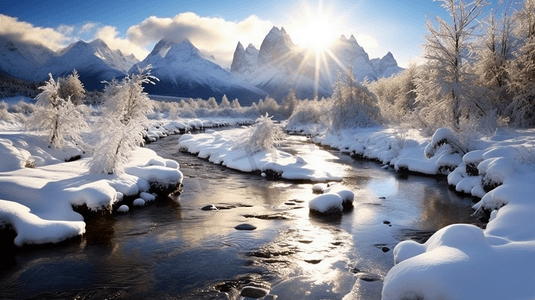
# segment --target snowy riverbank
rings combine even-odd
[[[401,242],[394,248],[395,264],[384,280],[383,299],[530,299],[535,295],[533,266],[530,262],[535,259],[535,227],[530,223],[535,211],[535,134],[535,130],[522,130],[500,129],[491,137],[471,140],[465,154],[457,148],[457,138],[449,129],[440,129],[431,139],[423,137],[415,130],[402,131],[391,128],[374,127],[343,131],[339,134],[316,134],[313,138],[315,142],[337,148],[349,154],[379,161],[399,171],[409,171],[427,174],[448,174],[448,182],[459,192],[471,194],[481,199],[473,208],[491,211],[491,218],[485,230],[471,225],[459,224],[446,227],[436,233],[424,244],[408,241]],[[351,294],[346,297],[351,300]]]

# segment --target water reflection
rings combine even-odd
[[[240,288],[252,279],[269,283],[280,299],[342,299],[346,294],[349,299],[380,299],[382,280],[393,264],[392,250],[406,231],[433,231],[455,222],[473,222],[470,198],[461,198],[449,190],[444,180],[410,175],[401,178],[391,170],[382,169],[377,163],[353,159],[334,150],[306,144],[306,137],[291,137],[285,147],[309,161],[320,160],[327,170],[337,170],[344,173],[343,185],[355,192],[354,209],[336,218],[321,218],[309,215],[308,203],[314,196],[311,183],[296,183],[266,180],[262,177],[226,169],[178,151],[176,135],[149,145],[161,155],[178,161],[185,176],[183,193],[175,199],[153,203],[144,208],[132,208],[130,213],[99,217],[87,223],[87,232],[82,238],[57,245],[33,248],[16,252],[6,259],[13,263],[3,264],[0,274],[0,298],[56,297],[69,298],[113,298],[117,299],[148,298],[212,299],[222,296],[220,292]],[[238,231],[233,227],[244,222],[257,226],[255,231]],[[205,211],[200,208],[211,203],[221,208],[215,211]]]

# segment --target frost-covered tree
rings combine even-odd
[[[60,81],[55,81],[50,73],[49,79],[44,86],[39,87],[42,91],[36,96],[36,109],[27,120],[27,129],[48,131],[48,141],[50,145],[59,148],[63,147],[66,141],[81,142],[80,133],[89,129],[87,124],[79,107],[75,106],[70,100],[70,96],[66,99],[62,98],[59,93],[60,89]]]
[[[58,80],[60,86],[59,91],[59,96],[64,99],[69,99],[76,105],[81,105],[85,96],[85,90],[82,82],[80,81],[78,72],[75,70],[72,71],[74,72],[66,77],[60,77]]]
[[[471,52],[469,47],[474,38],[474,32],[478,24],[477,19],[481,13],[482,7],[486,4],[484,0],[477,0],[467,4],[461,0],[441,0],[443,8],[447,10],[451,18],[451,23],[439,17],[436,18],[437,27],[428,19],[427,28],[430,34],[425,37],[424,56],[427,60],[426,66],[416,83],[417,95],[417,101],[424,103],[426,117],[432,117],[431,122],[447,119],[455,129],[459,130],[462,115],[468,116],[471,111],[479,110],[481,114],[483,110],[471,90],[475,77],[469,67],[469,56]]]
[[[255,125],[247,131],[242,142],[239,145],[239,147],[246,149],[247,152],[252,153],[263,150],[269,150],[273,149],[278,142],[284,138],[284,134],[281,128],[275,124],[270,116],[266,112],[266,114],[258,118]]]
[[[511,98],[507,88],[508,77],[507,70],[507,66],[512,56],[512,43],[511,20],[507,8],[502,13],[501,19],[498,19],[497,12],[492,12],[484,23],[486,27],[485,32],[480,39],[476,49],[477,59],[474,68],[475,72],[478,77],[477,83],[486,89],[486,98],[491,107],[497,110],[497,114],[503,114],[505,108],[509,103]]]
[[[535,0],[525,0],[522,9],[518,11],[513,15],[515,26],[514,33],[519,42],[519,47],[514,53],[514,57],[508,67],[509,85],[509,92],[513,94],[513,101],[508,105],[507,110],[511,118],[511,124],[515,126],[526,127],[535,125]]]
[[[238,99],[237,98],[233,100],[231,104],[231,107],[235,109],[237,109],[241,108],[241,105]]]
[[[356,127],[365,127],[375,125],[382,122],[381,117],[380,110],[377,104],[377,98],[368,88],[358,83],[353,74],[343,74],[339,72],[337,80],[334,85],[333,94],[331,98],[332,103],[331,116],[331,122],[330,126],[332,130],[337,131],[345,128]]]
[[[298,100],[294,90],[290,89],[288,93],[282,102],[282,108],[284,112],[284,118],[287,118],[292,115],[293,112],[298,105],[299,104],[299,100]]]
[[[217,109],[219,106],[215,98],[214,97],[210,97],[207,101],[206,105],[208,109]]]
[[[378,99],[378,105],[381,109],[381,113],[386,121],[392,124],[412,124],[416,126],[421,126],[420,122],[415,122],[413,112],[415,108],[415,100],[416,96],[415,91],[415,80],[417,76],[417,65],[411,64],[407,69],[393,76],[386,78],[381,78],[366,85],[376,96]]]
[[[221,108],[227,108],[231,107],[231,104],[226,95],[225,93],[222,97],[220,105]]]
[[[115,80],[106,83],[105,91],[105,98],[102,108],[102,116],[96,125],[97,134],[99,135],[99,141],[95,147],[92,159],[89,161],[90,171],[96,173],[119,174],[123,172],[125,163],[127,163],[130,152],[143,143],[143,135],[147,126],[149,125],[147,114],[153,113],[152,101],[144,90],[143,84],[149,83],[154,84],[154,80],[159,80],[150,74],[151,65],[147,67],[129,75],[119,82]]]

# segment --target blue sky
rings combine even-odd
[[[80,1],[9,0],[0,2],[0,14],[5,15],[0,25],[0,34],[14,30],[20,36],[37,39],[55,50],[78,39],[91,40],[97,37],[101,38],[112,48],[119,49],[127,54],[133,53],[141,60],[161,37],[188,38],[203,52],[214,56],[221,65],[228,67],[237,42],[241,41],[245,46],[250,43],[259,48],[262,40],[272,26],[284,27],[296,44],[306,27],[303,23],[307,23],[303,16],[309,11],[316,20],[319,14],[326,16],[327,31],[335,37],[353,34],[372,58],[381,57],[390,51],[403,67],[421,55],[421,46],[424,41],[426,18],[432,19],[439,15],[447,20],[447,12],[436,2],[430,0],[390,1],[352,0],[325,1],[313,0],[308,1],[298,0],[245,1],[241,0],[213,1],[202,0],[190,1],[137,0],[123,1],[102,0]]]

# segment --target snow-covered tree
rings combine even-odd
[[[241,105],[238,99],[237,98],[233,100],[231,104],[231,107],[235,109],[237,109],[241,108]]]
[[[508,69],[509,83],[509,90],[513,95],[513,101],[508,105],[507,110],[511,118],[511,124],[515,126],[524,127],[535,125],[535,0],[525,0],[522,9],[518,11],[513,15],[515,26],[514,33],[520,44],[518,48],[514,53],[514,58],[509,65]]]
[[[92,159],[89,162],[91,172],[96,173],[119,174],[123,172],[124,166],[127,162],[130,152],[143,143],[143,135],[149,123],[147,114],[153,113],[152,101],[144,90],[143,84],[148,83],[154,84],[154,80],[159,80],[150,74],[150,65],[147,67],[129,75],[119,82],[115,80],[106,83],[104,104],[102,106],[102,117],[96,125],[97,134],[100,136],[99,141],[95,147]]]
[[[59,148],[63,147],[66,141],[70,140],[74,142],[81,142],[80,133],[89,129],[89,128],[79,108],[70,101],[70,96],[66,99],[60,97],[60,81],[55,81],[50,73],[49,80],[39,88],[43,91],[36,96],[36,109],[28,119],[26,124],[28,129],[48,131],[48,141],[50,145]]]
[[[417,126],[421,126],[420,122],[415,122],[413,112],[415,108],[415,100],[416,96],[415,91],[415,80],[417,76],[417,65],[411,64],[408,68],[396,75],[386,78],[381,78],[375,81],[368,83],[367,87],[375,94],[378,99],[378,105],[381,109],[381,113],[386,121],[393,124],[412,124]]]
[[[231,104],[226,95],[225,93],[222,97],[220,105],[221,108],[227,108],[231,107]]]
[[[299,100],[298,100],[294,90],[290,88],[290,90],[286,97],[283,99],[282,104],[282,108],[284,112],[284,118],[287,118],[292,115],[293,112],[298,105],[299,104]]]
[[[210,109],[217,109],[219,106],[215,98],[214,97],[210,97],[207,101],[207,108]]]
[[[246,150],[247,152],[252,153],[262,150],[269,150],[273,149],[278,142],[284,138],[284,134],[281,128],[275,124],[267,113],[256,120],[256,124],[247,131],[242,142],[238,145]]]
[[[60,88],[59,89],[59,96],[64,99],[68,99],[70,96],[70,100],[76,105],[81,105],[85,96],[85,90],[83,85],[79,78],[79,73],[75,70],[72,71],[74,72],[66,77],[60,77],[58,80]]]
[[[462,115],[468,116],[471,111],[478,111],[484,113],[478,99],[474,98],[471,90],[475,77],[468,65],[470,51],[469,47],[474,38],[474,32],[478,24],[477,19],[486,3],[482,0],[477,0],[467,4],[461,0],[441,0],[443,6],[448,12],[451,18],[451,23],[439,17],[436,18],[437,27],[428,19],[427,26],[429,33],[426,38],[424,57],[428,60],[426,66],[416,83],[417,88],[417,101],[425,103],[425,114],[434,118],[438,121],[447,119],[453,127],[459,130]]]
[[[382,122],[381,117],[380,110],[377,104],[377,97],[364,86],[358,83],[353,74],[350,73],[346,74],[338,73],[338,77],[335,83],[332,97],[331,121],[330,126],[332,130],[338,131],[345,128],[356,127],[365,127],[378,124]]]
[[[507,73],[507,65],[512,56],[512,42],[513,42],[511,26],[511,19],[506,8],[502,13],[502,18],[498,21],[497,12],[492,12],[484,23],[486,26],[485,33],[481,38],[476,49],[477,59],[474,68],[475,72],[478,77],[477,83],[486,89],[486,98],[491,107],[497,110],[498,114],[503,114],[505,108],[509,103],[511,99],[507,89],[508,76]]]

